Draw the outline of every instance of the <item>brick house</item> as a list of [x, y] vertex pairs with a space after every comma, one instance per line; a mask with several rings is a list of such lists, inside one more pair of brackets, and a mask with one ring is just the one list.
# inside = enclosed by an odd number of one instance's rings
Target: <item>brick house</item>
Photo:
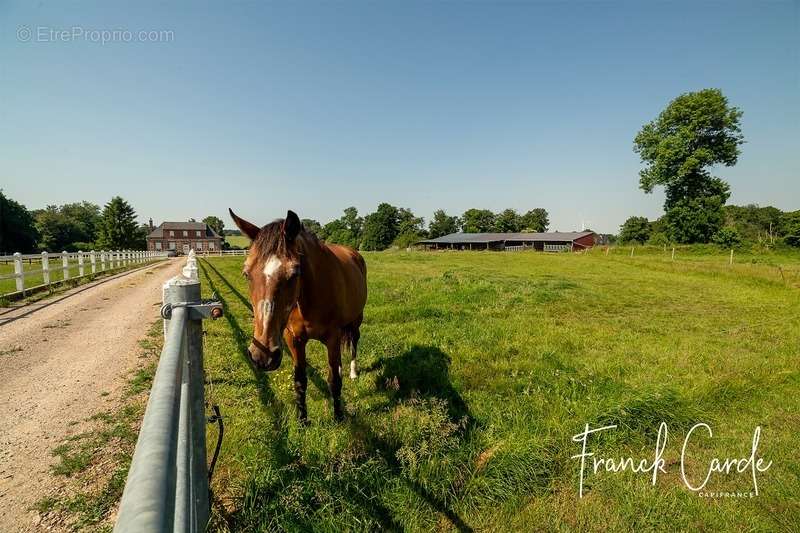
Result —
[[156, 228], [152, 228], [151, 220], [151, 231], [147, 237], [147, 249], [153, 251], [174, 251], [179, 254], [188, 254], [189, 250], [193, 249], [198, 252], [219, 251], [222, 247], [222, 237], [206, 224], [199, 222], [164, 222]]

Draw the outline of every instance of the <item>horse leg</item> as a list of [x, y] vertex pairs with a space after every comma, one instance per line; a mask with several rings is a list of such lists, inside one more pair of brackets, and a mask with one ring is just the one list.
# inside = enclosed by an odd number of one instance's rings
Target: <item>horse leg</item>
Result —
[[342, 386], [341, 373], [341, 348], [340, 344], [341, 340], [339, 334], [333, 338], [328, 340], [327, 345], [329, 369], [328, 370], [328, 384], [333, 402], [334, 412], [334, 417], [338, 422], [344, 418], [341, 402], [341, 390]]
[[284, 339], [291, 352], [293, 360], [295, 400], [299, 419], [302, 423], [307, 422], [306, 393], [307, 387], [306, 358], [306, 340], [297, 338], [285, 331]]
[[352, 327], [351, 350], [350, 378], [354, 380], [358, 377], [357, 366], [357, 348], [360, 337], [360, 325], [363, 317], [359, 317]]

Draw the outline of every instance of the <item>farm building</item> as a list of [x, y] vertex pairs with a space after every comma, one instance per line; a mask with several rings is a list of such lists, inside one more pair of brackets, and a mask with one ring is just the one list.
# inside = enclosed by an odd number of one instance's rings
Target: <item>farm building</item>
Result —
[[436, 250], [441, 249], [474, 250], [532, 249], [540, 251], [557, 251], [586, 249], [594, 246], [597, 235], [591, 231], [583, 231], [581, 232], [510, 233], [455, 233], [433, 239], [421, 241], [417, 244], [427, 249]]
[[147, 249], [153, 251], [174, 251], [178, 253], [188, 254], [189, 250], [193, 249], [197, 251], [216, 251], [221, 249], [222, 243], [222, 237], [206, 224], [199, 222], [164, 222], [154, 229], [151, 222], [151, 231], [147, 237]]

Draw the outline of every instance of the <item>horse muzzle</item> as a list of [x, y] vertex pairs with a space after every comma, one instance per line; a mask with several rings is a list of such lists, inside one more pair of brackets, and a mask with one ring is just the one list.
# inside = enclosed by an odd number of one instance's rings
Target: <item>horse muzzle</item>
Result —
[[251, 360], [257, 368], [268, 371], [272, 371], [277, 370], [280, 366], [282, 358], [282, 350], [279, 348], [273, 351], [268, 348], [262, 343], [256, 339], [254, 337], [247, 351]]

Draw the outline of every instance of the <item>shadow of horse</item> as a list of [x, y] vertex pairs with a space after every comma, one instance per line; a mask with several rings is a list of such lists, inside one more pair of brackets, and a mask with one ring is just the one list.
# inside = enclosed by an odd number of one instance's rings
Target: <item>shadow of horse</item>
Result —
[[[449, 419], [461, 427], [461, 438], [466, 441], [478, 425], [469, 412], [467, 404], [453, 386], [449, 375], [450, 357], [435, 346], [414, 345], [400, 356], [380, 359], [363, 370], [367, 372], [377, 371], [376, 382], [376, 389], [387, 396], [389, 409], [411, 398], [436, 399], [443, 401], [447, 405]], [[416, 481], [401, 474], [402, 466], [397, 459], [398, 445], [390, 442], [378, 435], [366, 424], [362, 422], [357, 414], [348, 419], [353, 437], [362, 439], [369, 447], [377, 452], [393, 472], [397, 474], [411, 489], [433, 509], [447, 518], [459, 532], [470, 532], [474, 530], [453, 509], [451, 505]]]

